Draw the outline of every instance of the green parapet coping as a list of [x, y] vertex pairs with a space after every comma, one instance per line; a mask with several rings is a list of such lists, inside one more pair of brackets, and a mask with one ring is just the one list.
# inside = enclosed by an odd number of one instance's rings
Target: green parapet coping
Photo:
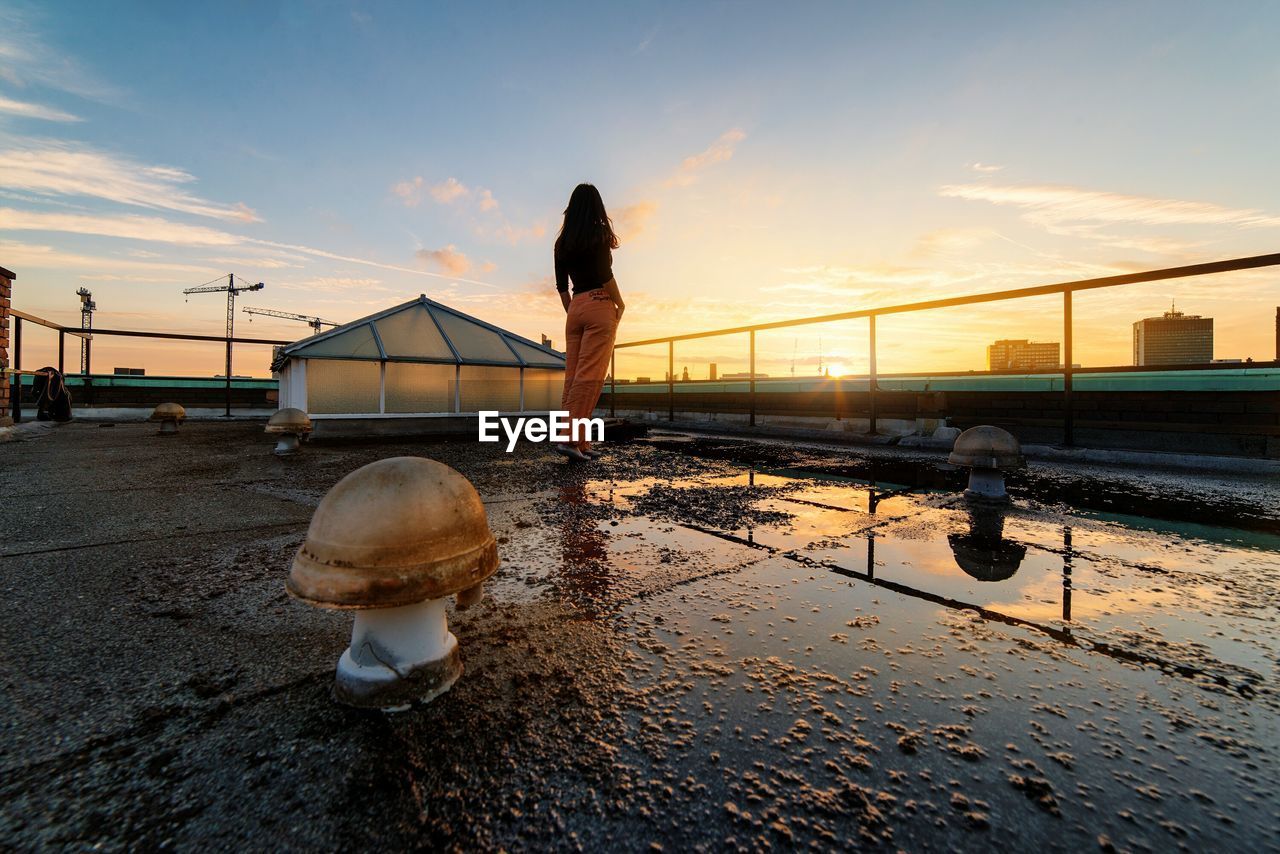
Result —
[[[1079, 372], [1073, 374], [1073, 390], [1081, 392], [1113, 391], [1124, 392], [1167, 391], [1280, 391], [1280, 367], [1167, 371], [1143, 371]], [[1018, 392], [1063, 392], [1063, 374], [939, 374], [912, 376], [880, 376], [877, 388], [883, 392], [943, 392], [947, 391]], [[846, 393], [866, 393], [869, 385], [867, 376], [848, 376], [837, 378], [758, 378], [755, 383], [757, 393], [809, 393], [827, 391]], [[676, 394], [750, 393], [750, 382], [744, 378], [727, 381], [679, 381], [673, 385]], [[666, 392], [668, 385], [664, 380], [646, 383], [618, 383], [617, 394]]]
[[[120, 375], [89, 375], [94, 388], [128, 387], [135, 388], [180, 388], [225, 389], [227, 381], [223, 378], [208, 378]], [[274, 390], [278, 388], [278, 381], [270, 378], [233, 378], [230, 385], [234, 389], [253, 389]], [[66, 385], [73, 388], [86, 386], [86, 377], [78, 374], [70, 374], [63, 377]], [[24, 386], [32, 386], [35, 378], [31, 375], [23, 375], [21, 379]]]

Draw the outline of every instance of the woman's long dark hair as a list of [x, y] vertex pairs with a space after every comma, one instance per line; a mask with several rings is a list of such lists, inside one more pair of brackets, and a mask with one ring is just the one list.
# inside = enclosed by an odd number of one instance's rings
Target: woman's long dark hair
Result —
[[595, 249], [602, 245], [614, 250], [619, 244], [600, 194], [594, 185], [583, 183], [574, 188], [564, 214], [564, 220], [555, 244], [555, 254], [562, 256], [569, 256]]

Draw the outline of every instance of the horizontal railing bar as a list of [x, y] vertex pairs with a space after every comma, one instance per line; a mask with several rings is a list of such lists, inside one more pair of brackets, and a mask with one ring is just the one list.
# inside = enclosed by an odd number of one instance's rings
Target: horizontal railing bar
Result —
[[[101, 335], [201, 341], [225, 343], [229, 340], [224, 336], [217, 336], [182, 333], [170, 333], [126, 330], [101, 329], [96, 327], [91, 330], [93, 336]], [[294, 342], [285, 340], [232, 337], [229, 341], [236, 343], [274, 345], [286, 345]]]
[[[1256, 361], [1249, 362], [1190, 363], [1140, 366], [1131, 365], [1072, 367], [1073, 374], [1102, 373], [1149, 373], [1212, 370], [1280, 369], [1280, 360]], [[1062, 377], [1064, 369], [1058, 368], [979, 370], [946, 370], [913, 372], [877, 373], [878, 380], [930, 377], [949, 378], [1028, 376]], [[866, 373], [853, 373], [836, 376], [823, 376], [811, 375], [801, 376], [756, 374], [756, 382], [777, 380], [783, 382], [820, 379], [831, 380], [866, 380], [870, 375]], [[676, 385], [749, 382], [749, 376], [727, 378], [676, 380]], [[646, 385], [620, 378], [618, 385]], [[665, 380], [654, 380], [647, 384], [667, 385]]]
[[681, 334], [615, 344], [616, 348], [647, 346], [683, 340], [690, 340], [874, 316], [928, 310], [1077, 291], [1228, 272], [1280, 265], [1280, 253], [1270, 254], [1149, 271], [977, 294], [779, 321], [747, 325], [705, 332]]
[[9, 313], [13, 317], [61, 332], [83, 338], [91, 337], [86, 333], [77, 328], [73, 329], [62, 325], [28, 313], [23, 311], [11, 308]]

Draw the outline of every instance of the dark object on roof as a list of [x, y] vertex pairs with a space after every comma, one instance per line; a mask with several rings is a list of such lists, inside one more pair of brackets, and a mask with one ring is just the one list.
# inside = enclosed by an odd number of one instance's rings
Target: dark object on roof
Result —
[[37, 370], [33, 384], [33, 391], [37, 399], [37, 421], [47, 421], [66, 422], [71, 420], [71, 396], [65, 385], [62, 374], [50, 365]]

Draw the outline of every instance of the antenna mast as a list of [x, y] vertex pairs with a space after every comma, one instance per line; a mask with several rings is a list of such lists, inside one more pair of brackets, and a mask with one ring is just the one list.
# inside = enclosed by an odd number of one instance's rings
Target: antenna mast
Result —
[[[92, 298], [92, 294], [86, 287], [80, 287], [77, 292], [81, 300], [81, 312], [82, 330], [87, 331], [92, 330], [92, 318], [96, 305]], [[80, 373], [87, 376], [90, 371], [90, 338], [86, 336], [81, 339], [81, 356]]]

